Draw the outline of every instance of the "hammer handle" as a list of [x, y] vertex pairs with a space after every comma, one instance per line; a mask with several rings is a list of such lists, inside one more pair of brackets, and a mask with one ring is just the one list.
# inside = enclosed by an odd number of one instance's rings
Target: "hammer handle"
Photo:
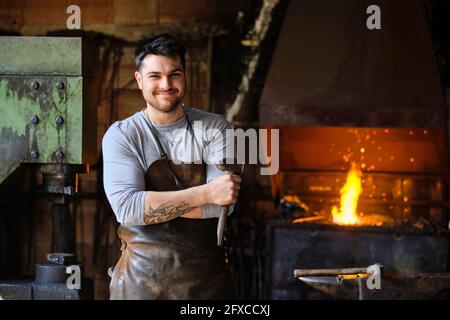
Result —
[[[225, 206], [221, 206], [221, 207], [217, 228], [217, 246], [222, 246], [223, 244], [223, 237], [226, 226], [228, 213], [229, 206], [227, 205], [223, 205]], [[229, 171], [225, 171], [225, 174], [233, 174]]]
[[294, 277], [311, 276], [336, 276], [342, 274], [368, 273], [367, 268], [341, 268], [339, 269], [295, 269], [294, 272]]
[[224, 206], [221, 206], [221, 209], [218, 223], [217, 230], [217, 244], [218, 246], [222, 246], [223, 240], [224, 231], [226, 227], [227, 218], [228, 212], [228, 205]]

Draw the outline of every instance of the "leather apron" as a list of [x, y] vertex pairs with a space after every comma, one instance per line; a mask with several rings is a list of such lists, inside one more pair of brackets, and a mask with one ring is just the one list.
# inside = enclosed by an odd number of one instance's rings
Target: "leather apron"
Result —
[[[118, 232], [119, 237], [122, 243], [121, 256], [113, 272], [110, 287], [110, 299], [116, 299], [231, 299], [235, 299], [235, 292], [231, 274], [226, 261], [226, 249], [217, 246], [216, 232], [217, 224], [217, 219], [192, 219], [180, 217], [163, 223], [139, 226], [130, 226], [120, 225]], [[173, 178], [174, 170], [184, 189], [206, 183], [206, 168], [204, 164], [175, 164], [171, 163], [172, 169], [167, 165], [167, 161], [161, 159], [152, 163], [146, 174], [146, 191], [172, 191], [181, 189]]]

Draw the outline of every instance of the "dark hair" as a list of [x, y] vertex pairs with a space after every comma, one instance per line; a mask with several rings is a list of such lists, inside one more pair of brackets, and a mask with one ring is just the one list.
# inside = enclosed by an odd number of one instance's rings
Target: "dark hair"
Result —
[[157, 36], [150, 38], [146, 38], [140, 41], [139, 42], [135, 51], [135, 62], [136, 68], [139, 72], [141, 66], [144, 59], [148, 54], [159, 55], [173, 57], [179, 56], [183, 69], [185, 68], [185, 56], [186, 50], [182, 43], [178, 39], [168, 33], [164, 33]]

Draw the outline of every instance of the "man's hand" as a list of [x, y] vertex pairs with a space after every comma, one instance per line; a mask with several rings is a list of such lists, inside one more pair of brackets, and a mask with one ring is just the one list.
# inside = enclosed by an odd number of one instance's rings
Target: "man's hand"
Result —
[[235, 175], [226, 174], [216, 177], [206, 184], [206, 199], [207, 203], [219, 205], [229, 205], [235, 203], [239, 193], [241, 180], [241, 177]]
[[214, 204], [223, 206], [235, 203], [239, 192], [240, 187], [241, 177], [229, 174], [225, 174], [212, 179], [209, 183], [198, 186], [176, 191], [147, 191], [146, 194], [144, 208], [144, 220], [146, 224], [154, 224], [169, 221], [178, 217], [182, 216], [186, 218], [195, 218], [197, 219], [201, 217], [201, 206], [208, 204]]

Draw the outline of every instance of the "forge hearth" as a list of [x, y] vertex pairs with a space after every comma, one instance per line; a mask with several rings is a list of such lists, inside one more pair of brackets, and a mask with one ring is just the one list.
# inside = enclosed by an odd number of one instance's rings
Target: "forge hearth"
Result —
[[267, 244], [268, 254], [266, 262], [266, 298], [271, 299], [331, 299], [328, 295], [318, 292], [300, 281], [294, 278], [293, 273], [295, 269], [334, 268], [342, 268], [368, 266], [376, 262], [381, 264], [386, 272], [415, 273], [444, 273], [447, 269], [448, 236], [446, 232], [441, 233], [420, 231], [412, 229], [398, 228], [342, 226], [312, 223], [291, 224], [279, 219], [270, 221], [267, 227]]
[[[421, 0], [403, 1], [382, 0], [378, 3], [383, 13], [383, 28], [375, 32], [365, 29], [365, 1], [349, 0], [344, 4], [327, 1], [291, 0], [288, 6], [260, 100], [259, 117], [261, 128], [279, 130], [280, 144], [280, 169], [278, 174], [270, 177], [271, 190], [276, 210], [267, 227], [266, 262], [266, 297], [273, 299], [298, 299], [327, 298], [293, 277], [294, 269], [366, 267], [379, 262], [387, 272], [414, 273], [448, 273], [448, 207], [448, 150], [447, 113], [436, 64], [425, 8]], [[352, 199], [349, 206], [344, 191], [353, 169], [358, 178], [348, 195]], [[343, 215], [351, 207], [355, 217], [340, 222], [332, 216]], [[324, 18], [321, 9], [326, 6], [333, 14]]]
[[[423, 129], [345, 128], [317, 127], [282, 127], [280, 131], [281, 156], [280, 173], [271, 177], [272, 195], [278, 205], [277, 218], [270, 221], [267, 228], [266, 297], [272, 299], [329, 299], [330, 296], [316, 290], [293, 277], [293, 270], [300, 269], [357, 267], [380, 263], [388, 273], [395, 272], [405, 274], [422, 273], [443, 274], [447, 272], [448, 254], [447, 177], [447, 157], [439, 152], [445, 149], [445, 138], [442, 130]], [[359, 169], [359, 191], [354, 209], [358, 219], [353, 225], [339, 225], [333, 219], [333, 209], [342, 206], [342, 192], [349, 179], [349, 172], [355, 168]]]
[[379, 289], [370, 289], [367, 284], [370, 279], [370, 274], [356, 274], [332, 276], [312, 276], [298, 277], [298, 279], [313, 288], [333, 298], [350, 300], [405, 300], [434, 299], [445, 296], [445, 291], [450, 288], [450, 273], [386, 273], [381, 276]]

